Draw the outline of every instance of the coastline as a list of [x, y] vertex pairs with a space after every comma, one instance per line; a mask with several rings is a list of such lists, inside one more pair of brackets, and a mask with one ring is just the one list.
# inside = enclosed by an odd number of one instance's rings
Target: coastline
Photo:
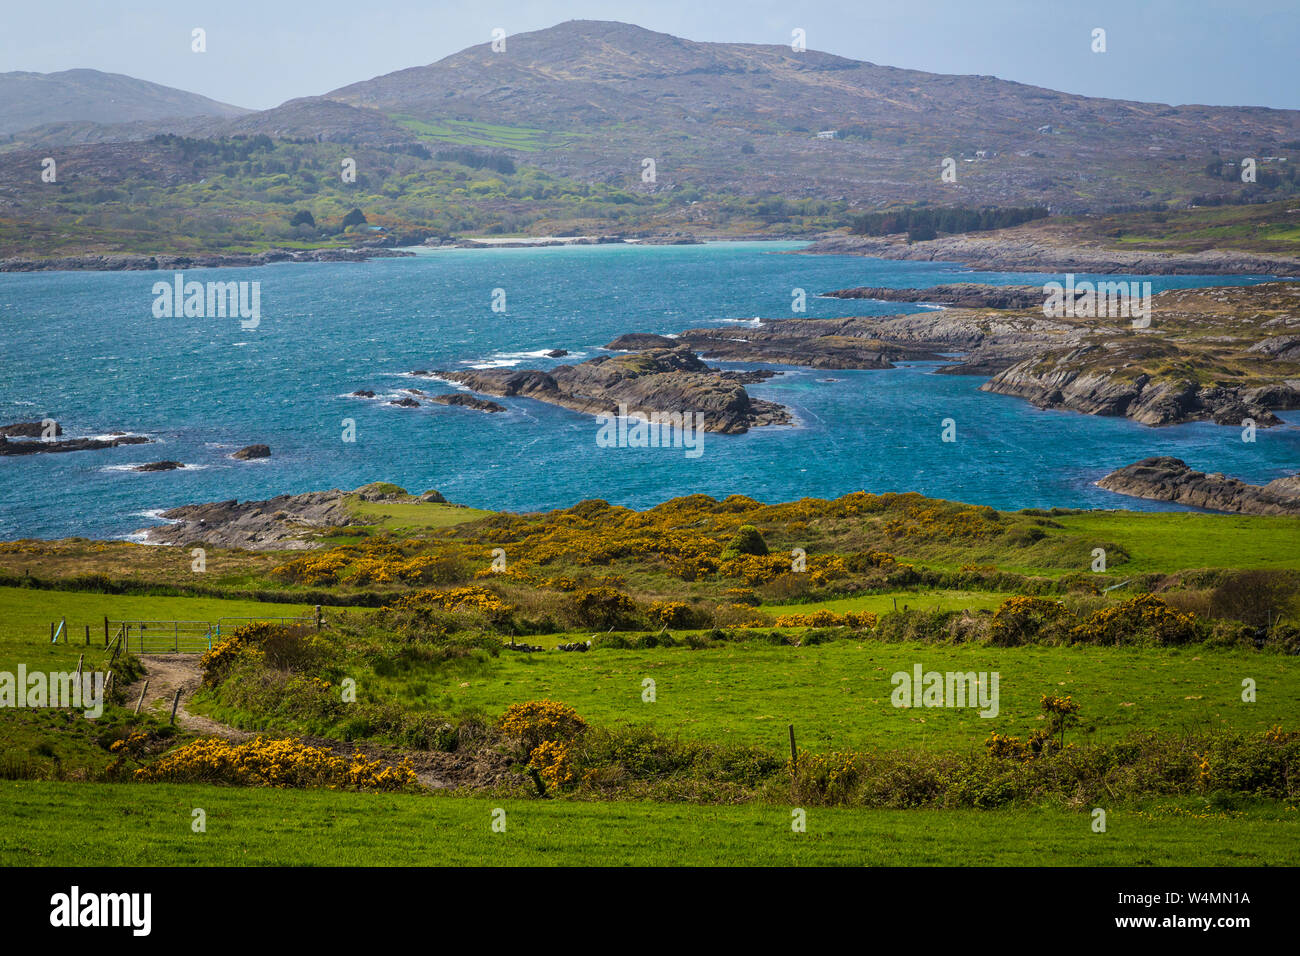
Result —
[[1054, 273], [1079, 272], [1106, 274], [1176, 275], [1227, 275], [1300, 279], [1300, 259], [1277, 255], [1221, 250], [1196, 253], [1184, 253], [1111, 249], [1081, 244], [1053, 243], [1021, 237], [999, 237], [981, 238], [971, 233], [909, 243], [902, 237], [835, 236], [816, 240], [807, 248], [787, 253], [793, 255], [851, 255], [891, 260], [959, 263], [977, 271]]

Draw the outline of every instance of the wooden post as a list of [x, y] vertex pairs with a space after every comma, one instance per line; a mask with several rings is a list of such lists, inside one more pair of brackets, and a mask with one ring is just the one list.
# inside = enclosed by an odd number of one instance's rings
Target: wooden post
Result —
[[134, 710], [134, 714], [138, 715], [146, 695], [150, 681], [146, 679], [139, 698]]
[[173, 726], [175, 723], [176, 715], [181, 694], [181, 689], [178, 687], [175, 693], [172, 706], [170, 722]]
[[790, 749], [792, 774], [797, 766], [797, 753], [794, 728], [792, 723], [788, 726]]
[[103, 692], [106, 699], [108, 698], [112, 685], [114, 673], [111, 669], [107, 673]]
[[321, 630], [322, 624], [322, 605], [315, 605], [315, 628], [317, 631]]
[[55, 623], [51, 621], [50, 626], [50, 641], [52, 644], [55, 640]]
[[84, 642], [85, 646], [89, 646], [90, 639], [89, 628], [88, 624], [84, 626], [85, 630], [84, 633], [85, 637]]
[[109, 644], [109, 619], [105, 614], [103, 623], [104, 631], [104, 647], [107, 648]]

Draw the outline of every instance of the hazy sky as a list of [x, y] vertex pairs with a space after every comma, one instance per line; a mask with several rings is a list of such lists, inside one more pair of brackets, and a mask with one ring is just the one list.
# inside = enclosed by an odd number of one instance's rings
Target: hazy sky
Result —
[[[224, 0], [200, 3], [181, 0], [5, 0], [0, 19], [0, 70], [52, 71], [80, 67], [123, 73], [248, 107], [264, 108], [409, 66], [426, 64], [489, 38], [496, 26], [513, 35], [573, 19], [620, 20], [695, 40], [788, 43], [793, 28], [805, 29], [808, 47], [878, 63], [937, 72], [986, 74], [1080, 94], [1162, 102], [1300, 108], [1300, 0], [839, 0], [801, 3], [766, 0], [483, 0], [454, 2], [391, 0]], [[190, 52], [190, 32], [196, 26], [207, 30], [208, 51], [201, 55]], [[1108, 52], [1097, 55], [1089, 50], [1093, 27], [1106, 28]]]

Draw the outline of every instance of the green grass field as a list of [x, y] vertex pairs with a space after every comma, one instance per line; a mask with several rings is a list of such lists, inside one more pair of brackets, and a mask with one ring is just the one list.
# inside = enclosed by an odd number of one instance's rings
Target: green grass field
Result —
[[449, 527], [492, 515], [493, 511], [452, 505], [418, 502], [369, 502], [357, 500], [351, 506], [354, 513], [373, 522], [373, 526], [392, 531], [405, 530], [427, 530]]
[[[1300, 704], [1300, 668], [1294, 658], [1238, 651], [1031, 647], [1006, 649], [952, 645], [845, 641], [805, 648], [749, 644], [694, 651], [683, 648], [532, 654], [506, 653], [488, 662], [464, 660], [389, 676], [357, 673], [358, 693], [365, 699], [446, 714], [478, 713], [495, 719], [512, 702], [546, 698], [565, 702], [595, 725], [644, 724], [664, 733], [731, 744], [755, 744], [778, 752], [785, 744], [788, 724], [794, 723], [800, 745], [812, 750], [879, 748], [979, 749], [992, 731], [1024, 735], [1038, 727], [1042, 694], [1072, 695], [1083, 707], [1081, 728], [1072, 732], [1074, 741], [1112, 740], [1143, 729], [1263, 731], [1276, 724], [1292, 726]], [[994, 718], [981, 718], [975, 709], [896, 708], [891, 704], [892, 673], [911, 670], [919, 662], [926, 670], [999, 672], [1000, 713]], [[266, 722], [200, 701], [196, 706], [216, 718], [261, 729]], [[1241, 702], [1241, 681], [1248, 676], [1257, 682], [1257, 702]], [[642, 702], [643, 679], [655, 680], [655, 703]]]
[[761, 610], [776, 616], [795, 613], [810, 613], [817, 610], [827, 610], [840, 614], [851, 611], [881, 614], [909, 608], [913, 610], [961, 610], [994, 609], [1012, 594], [1005, 592], [990, 592], [944, 589], [913, 589], [860, 595], [794, 604], [763, 604]]
[[1083, 533], [1100, 543], [1115, 542], [1127, 550], [1131, 559], [1107, 572], [1121, 579], [1131, 573], [1164, 572], [1196, 568], [1279, 569], [1300, 567], [1300, 521], [1293, 517], [1223, 515], [1188, 512], [1162, 512], [1092, 511], [1053, 517], [1065, 530], [1048, 530], [1048, 536]]
[[65, 657], [70, 652], [74, 661], [79, 647], [83, 650], [85, 627], [89, 625], [91, 647], [103, 647], [103, 619], [121, 620], [168, 621], [177, 620], [214, 622], [221, 618], [257, 618], [306, 616], [313, 613], [312, 606], [217, 598], [103, 594], [96, 592], [50, 591], [0, 586], [0, 662], [10, 659], [14, 647], [48, 647], [49, 624], [66, 617], [70, 636], [69, 648], [56, 652]]
[[[1236, 811], [1207, 811], [1196, 800], [1108, 813], [1106, 833], [1092, 833], [1090, 813], [1047, 809], [1004, 811], [879, 811], [810, 809], [804, 834], [791, 832], [792, 808], [772, 805], [708, 806], [634, 802], [597, 803], [228, 788], [208, 786], [10, 782], [0, 782], [0, 865], [327, 865], [843, 865], [847, 866], [1032, 865], [1296, 865], [1300, 860], [1300, 813], [1271, 805]], [[192, 832], [193, 809], [206, 812], [206, 833]], [[495, 808], [505, 810], [505, 832], [492, 832]]]

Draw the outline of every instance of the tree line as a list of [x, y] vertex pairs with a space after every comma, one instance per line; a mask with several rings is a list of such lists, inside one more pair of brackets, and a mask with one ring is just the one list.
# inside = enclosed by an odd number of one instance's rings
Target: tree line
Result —
[[1010, 227], [1048, 216], [1049, 210], [1044, 207], [1009, 207], [976, 209], [963, 207], [917, 208], [866, 214], [850, 218], [850, 230], [855, 235], [882, 236], [906, 232], [910, 241], [933, 239], [939, 234], [951, 234], [984, 231]]

